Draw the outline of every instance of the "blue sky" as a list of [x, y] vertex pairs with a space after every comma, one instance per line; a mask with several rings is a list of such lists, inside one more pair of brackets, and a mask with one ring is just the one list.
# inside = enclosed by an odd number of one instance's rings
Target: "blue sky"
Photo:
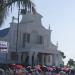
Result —
[[[67, 62], [69, 58], [71, 58], [75, 60], [75, 33], [74, 35], [75, 31], [75, 0], [33, 0], [33, 2], [34, 2], [36, 6], [36, 10], [43, 16], [42, 21], [44, 27], [48, 28], [50, 23], [51, 27], [52, 31], [53, 29], [52, 33], [52, 37], [51, 35], [52, 39], [52, 41], [55, 45], [58, 40], [59, 45], [57, 46], [59, 46], [58, 49], [64, 52], [66, 56], [65, 62]], [[7, 20], [3, 26], [2, 28], [10, 26], [9, 25], [10, 20], [11, 22], [11, 18], [16, 12], [17, 11], [13, 11], [13, 14], [11, 15], [9, 16], [8, 16]]]
[[43, 21], [42, 19], [43, 24], [47, 29], [50, 23], [51, 25], [51, 29], [53, 30], [52, 33], [52, 41], [55, 45], [58, 40], [59, 45], [57, 46], [59, 46], [58, 49], [64, 52], [66, 56], [66, 59], [64, 61], [66, 62], [71, 58], [75, 60], [75, 33], [74, 35], [75, 31], [75, 0], [35, 0], [36, 8], [43, 16]]

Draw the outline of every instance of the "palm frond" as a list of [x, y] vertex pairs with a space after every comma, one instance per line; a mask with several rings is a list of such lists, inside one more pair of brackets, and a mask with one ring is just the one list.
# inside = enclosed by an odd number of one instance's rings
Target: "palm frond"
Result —
[[0, 0], [3, 2], [0, 2], [0, 27], [4, 21], [5, 17], [6, 18], [9, 11], [10, 6], [11, 8], [11, 12], [13, 9], [12, 10], [13, 3], [14, 5], [17, 1], [17, 5], [19, 9], [20, 7], [20, 5], [26, 9], [27, 9], [27, 6], [30, 10], [31, 6], [31, 0], [6, 0], [6, 3], [4, 0]]

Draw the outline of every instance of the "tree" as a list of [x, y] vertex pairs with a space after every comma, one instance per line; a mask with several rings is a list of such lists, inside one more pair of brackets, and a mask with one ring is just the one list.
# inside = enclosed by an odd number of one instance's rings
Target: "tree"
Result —
[[67, 57], [63, 54], [65, 53], [60, 51], [60, 53], [63, 59]]
[[11, 6], [11, 10], [14, 10], [12, 8], [13, 2], [15, 4], [16, 2], [19, 9], [21, 4], [22, 8], [23, 6], [26, 11], [27, 9], [27, 8], [31, 10], [31, 2], [32, 4], [31, 0], [5, 0], [7, 1], [3, 0], [0, 0], [0, 26], [1, 26], [4, 20], [7, 16], [7, 13], [10, 11], [8, 10]]
[[69, 66], [74, 66], [75, 64], [75, 63], [73, 59], [69, 59], [68, 63], [66, 64]]
[[[0, 25], [2, 23], [4, 15], [3, 16], [4, 12], [3, 9], [4, 11], [4, 1], [2, 0], [0, 0]], [[2, 15], [2, 13], [3, 13], [3, 14]]]

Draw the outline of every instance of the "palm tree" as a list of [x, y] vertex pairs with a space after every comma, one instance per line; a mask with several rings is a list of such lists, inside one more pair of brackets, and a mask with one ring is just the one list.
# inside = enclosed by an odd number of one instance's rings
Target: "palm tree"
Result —
[[3, 0], [0, 0], [0, 25], [2, 23], [4, 15], [1, 13], [4, 13], [3, 9], [4, 11], [4, 4], [3, 6], [4, 2]]
[[18, 8], [20, 8], [20, 4], [25, 10], [26, 12], [28, 8], [31, 12], [31, 2], [32, 4], [31, 0], [0, 0], [0, 26], [1, 26], [4, 20], [7, 16], [7, 13], [10, 11], [8, 10], [11, 6], [12, 11], [13, 9], [12, 8], [13, 4], [17, 3]]

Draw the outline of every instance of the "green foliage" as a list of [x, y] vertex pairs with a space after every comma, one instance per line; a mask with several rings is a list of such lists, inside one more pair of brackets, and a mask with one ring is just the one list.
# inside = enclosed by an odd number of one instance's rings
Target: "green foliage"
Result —
[[60, 51], [60, 53], [63, 59], [67, 57], [63, 54], [65, 53]]
[[73, 59], [69, 59], [69, 60], [67, 64], [67, 65], [71, 67], [71, 66], [75, 66], [75, 61]]

